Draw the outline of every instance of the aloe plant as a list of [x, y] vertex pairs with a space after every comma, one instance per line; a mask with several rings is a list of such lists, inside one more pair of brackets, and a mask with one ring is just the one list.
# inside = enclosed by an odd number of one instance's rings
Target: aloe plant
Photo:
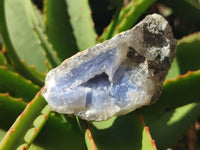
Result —
[[[146, 106], [127, 115], [118, 117], [114, 117], [107, 121], [99, 122], [89, 122], [74, 116], [60, 114], [50, 111], [46, 102], [40, 94], [43, 86], [46, 73], [51, 69], [59, 65], [62, 61], [76, 53], [112, 37], [116, 34], [131, 28], [140, 19], [150, 12], [154, 11], [151, 6], [160, 3], [171, 8], [174, 16], [183, 18], [184, 14], [189, 16], [183, 19], [191, 23], [200, 26], [199, 15], [192, 14], [200, 14], [199, 3], [186, 0], [178, 2], [179, 8], [172, 0], [166, 1], [146, 0], [132, 0], [129, 4], [124, 5], [122, 0], [117, 1], [107, 0], [107, 2], [115, 3], [116, 12], [104, 32], [97, 39], [97, 35], [91, 14], [90, 3], [86, 0], [60, 0], [58, 1], [44, 0], [43, 11], [38, 9], [31, 0], [0, 0], [0, 32], [3, 42], [0, 53], [0, 146], [0, 150], [29, 149], [36, 149], [40, 150], [47, 149], [89, 149], [93, 150], [98, 149], [140, 149], [144, 150], [157, 149], [165, 149], [174, 146], [178, 140], [182, 138], [193, 122], [200, 117], [200, 96], [199, 92], [200, 84], [200, 64], [199, 60], [200, 52], [200, 32], [193, 33], [183, 38], [181, 34], [177, 35], [181, 38], [178, 42], [176, 58], [175, 58], [163, 87], [163, 91], [157, 103], [149, 106]], [[181, 29], [173, 27], [174, 33], [178, 33]], [[186, 8], [192, 12], [184, 13]]]

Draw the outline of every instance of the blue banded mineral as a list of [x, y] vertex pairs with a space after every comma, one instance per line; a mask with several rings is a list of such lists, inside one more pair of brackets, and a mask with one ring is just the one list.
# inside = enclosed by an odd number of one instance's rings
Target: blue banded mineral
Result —
[[66, 60], [59, 66], [53, 69], [47, 74], [44, 88], [42, 94], [48, 103], [51, 110], [61, 113], [77, 115], [83, 119], [89, 120], [100, 121], [106, 120], [112, 117], [126, 114], [142, 106], [151, 104], [157, 100], [162, 90], [162, 86], [176, 51], [176, 41], [173, 36], [171, 28], [165, 19], [161, 16], [157, 14], [149, 15], [143, 20], [130, 30], [120, 33], [111, 39], [104, 42], [77, 54]]

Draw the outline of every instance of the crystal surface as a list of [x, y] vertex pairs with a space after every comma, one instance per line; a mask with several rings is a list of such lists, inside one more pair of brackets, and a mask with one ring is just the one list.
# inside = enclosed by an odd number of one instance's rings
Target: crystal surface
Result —
[[111, 39], [104, 42], [77, 54], [66, 60], [59, 66], [53, 69], [47, 74], [44, 88], [42, 94], [48, 103], [51, 110], [61, 113], [77, 115], [83, 119], [89, 120], [100, 121], [106, 120], [114, 116], [123, 115], [143, 106], [153, 103], [157, 100], [162, 90], [162, 85], [175, 54], [176, 50], [176, 41], [173, 36], [171, 28], [165, 19], [161, 16], [157, 14], [149, 15], [143, 20], [130, 30], [128, 30], [117, 35]]

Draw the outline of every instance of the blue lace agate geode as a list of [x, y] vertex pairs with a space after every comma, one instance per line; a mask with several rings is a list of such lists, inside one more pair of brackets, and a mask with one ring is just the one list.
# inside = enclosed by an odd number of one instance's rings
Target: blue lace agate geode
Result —
[[44, 89], [42, 94], [48, 103], [51, 110], [56, 111], [60, 113], [73, 114], [77, 115], [82, 118], [88, 120], [100, 121], [109, 119], [113, 116], [126, 114], [144, 105], [147, 105], [155, 101], [159, 96], [162, 89], [162, 85], [175, 54], [176, 45], [176, 41], [174, 38], [170, 27], [164, 18], [156, 14], [148, 16], [133, 28], [132, 29], [117, 35], [111, 39], [104, 42], [75, 55], [72, 57], [64, 61], [61, 65], [56, 68], [51, 70], [47, 75]]

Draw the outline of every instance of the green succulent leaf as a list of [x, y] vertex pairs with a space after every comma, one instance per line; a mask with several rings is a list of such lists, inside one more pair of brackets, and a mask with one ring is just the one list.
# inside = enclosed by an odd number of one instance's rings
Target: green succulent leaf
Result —
[[[44, 86], [44, 82], [46, 75], [46, 73], [43, 74], [43, 73], [38, 72], [38, 71], [35, 66], [31, 66], [27, 65], [24, 61], [19, 62], [22, 63], [19, 65], [23, 65], [25, 68], [23, 69], [27, 69], [26, 70], [22, 70], [23, 68], [24, 67], [21, 67], [22, 69], [18, 68], [20, 69], [17, 70], [19, 74], [20, 74], [29, 80], [30, 80], [35, 84], [41, 87]], [[14, 66], [15, 68], [17, 67], [15, 66]]]
[[[5, 11], [5, 7], [9, 7], [6, 5], [11, 1], [0, 0], [0, 30], [5, 46], [6, 50], [8, 53], [10, 57], [14, 63], [15, 64], [13, 64], [17, 71], [21, 74], [27, 78], [31, 80], [35, 83], [41, 86], [43, 85], [43, 79], [40, 77], [44, 76], [36, 71], [34, 71], [34, 72], [30, 70], [30, 68], [21, 61], [16, 52], [16, 48], [14, 47], [13, 42], [10, 37], [10, 36], [7, 24], [7, 18], [6, 14], [7, 14]], [[17, 2], [18, 2], [18, 0], [14, 1]], [[11, 3], [13, 4], [12, 1]], [[12, 6], [15, 7], [17, 6]], [[31, 55], [30, 57], [32, 57]]]
[[141, 14], [145, 12], [148, 7], [154, 2], [156, 1], [154, 0], [132, 0], [132, 6], [130, 10], [124, 15], [122, 20], [118, 23], [116, 28], [117, 28], [115, 33], [114, 34], [114, 35], [121, 32], [131, 28], [136, 22], [138, 18], [139, 18]]
[[12, 72], [5, 67], [4, 66], [0, 66], [0, 80], [1, 78], [0, 87], [0, 91], [1, 93], [5, 93], [7, 92], [13, 97], [19, 98], [23, 98], [26, 102], [31, 101], [35, 95], [39, 90], [40, 88], [36, 85], [35, 85], [30, 81], [23, 78], [23, 77], [16, 73]]
[[[144, 107], [141, 109], [141, 113], [147, 123], [152, 121], [158, 118], [169, 110], [188, 104], [195, 102], [199, 102], [200, 100], [200, 95], [198, 91], [198, 90], [200, 87], [199, 83], [200, 81], [200, 69], [199, 71], [191, 72], [185, 75], [179, 76], [176, 79], [172, 80], [167, 80], [164, 85], [162, 93], [158, 101], [154, 104], [150, 106]], [[151, 112], [151, 114], [148, 113]]]
[[[144, 150], [151, 149], [156, 149], [156, 146], [152, 144], [152, 142], [149, 136], [151, 134], [147, 133], [146, 126], [142, 122], [139, 117], [141, 117], [135, 111], [127, 115], [118, 117], [111, 118], [110, 120], [103, 122], [93, 122], [93, 124], [90, 128], [94, 140], [96, 144], [98, 149], [114, 149], [118, 150], [125, 149], [127, 150], [132, 149], [140, 149]], [[149, 147], [142, 145], [145, 144], [149, 145]]]
[[176, 57], [175, 57], [172, 63], [167, 76], [166, 79], [166, 80], [169, 79], [174, 79], [179, 75], [181, 74], [179, 65]]
[[141, 150], [157, 150], [157, 147], [155, 142], [152, 138], [152, 136], [150, 134], [149, 128], [148, 127], [144, 127], [142, 135], [143, 139], [142, 137], [142, 146]]
[[190, 126], [200, 115], [200, 110], [199, 112], [200, 104], [200, 96], [198, 90], [200, 88], [198, 83], [200, 82], [200, 70], [194, 72], [190, 72], [185, 75], [179, 76], [173, 80], [167, 80], [164, 85], [162, 93], [157, 103], [153, 105], [147, 107], [143, 107], [140, 111], [150, 129], [152, 136], [155, 140], [157, 144], [159, 149], [165, 149], [173, 146], [187, 130]]
[[29, 103], [25, 109], [21, 114], [16, 120], [15, 122], [10, 128], [2, 140], [0, 144], [0, 149], [27, 149], [33, 141], [45, 123], [50, 113], [50, 110], [47, 108], [45, 108], [46, 104], [46, 102], [41, 95], [40, 92], [39, 92], [33, 100]]
[[33, 4], [35, 3], [31, 3], [32, 5], [34, 16], [35, 20], [36, 18], [37, 23], [39, 26], [39, 27], [45, 31], [46, 31], [46, 27], [44, 22], [45, 18], [44, 13], [43, 15], [43, 10], [39, 10], [39, 8], [35, 5]]
[[[189, 1], [195, 1], [193, 0], [175, 0], [177, 1], [169, 0], [158, 0], [158, 2], [164, 4], [166, 6], [167, 6], [172, 9], [173, 13], [173, 15], [179, 18], [184, 22], [191, 22], [188, 24], [186, 24], [190, 26], [186, 28], [192, 27], [197, 26], [195, 27], [199, 27], [200, 21], [200, 9], [191, 4]], [[174, 32], [176, 32], [180, 29], [178, 29]], [[180, 23], [182, 23], [181, 21]]]
[[33, 144], [29, 147], [29, 149], [27, 150], [45, 150], [45, 149], [37, 145]]
[[177, 60], [180, 70], [181, 74], [184, 74], [188, 72], [188, 70], [193, 71], [200, 69], [200, 60], [199, 62], [200, 54], [200, 32], [198, 32], [185, 37], [180, 40], [179, 39], [177, 50], [177, 52], [176, 56]]
[[0, 130], [0, 142], [1, 140], [4, 136], [6, 133], [7, 132], [1, 129]]
[[0, 65], [6, 65], [7, 63], [6, 57], [4, 55], [2, 51], [0, 51]]
[[52, 43], [53, 47], [57, 52], [58, 56], [59, 57], [63, 60], [71, 56], [77, 52], [78, 52], [78, 47], [77, 47], [75, 38], [73, 34], [73, 30], [69, 19], [70, 19], [68, 14], [66, 10], [67, 10], [67, 5], [65, 1], [66, 0], [53, 1], [45, 0], [44, 6], [45, 8], [45, 17], [46, 33], [50, 42]]
[[[84, 133], [80, 130], [78, 126], [76, 126], [77, 122], [72, 120], [74, 119], [70, 117], [67, 117], [67, 122], [63, 122], [60, 118], [60, 117], [55, 116], [53, 112], [49, 117], [47, 121], [41, 131], [37, 129], [38, 133], [40, 131], [34, 142], [37, 145], [45, 149], [67, 149], [65, 148], [74, 149], [86, 149], [86, 147], [84, 139]], [[4, 132], [8, 130], [11, 125], [24, 109], [26, 107], [26, 103], [21, 99], [12, 98], [7, 94], [0, 94], [0, 120], [8, 120], [3, 122], [0, 125], [0, 129], [3, 129]], [[28, 133], [26, 136], [31, 136], [33, 130], [28, 130], [32, 128], [31, 127], [23, 130], [24, 135], [20, 136], [17, 139], [26, 135], [24, 134]], [[36, 121], [31, 117], [33, 121], [28, 125], [32, 126], [33, 122], [39, 122], [37, 120], [45, 121], [41, 115], [37, 115], [41, 117], [34, 119], [36, 120]], [[39, 113], [38, 111], [32, 110], [32, 114]], [[67, 141], [68, 142], [63, 142], [63, 141]], [[43, 104], [44, 100], [42, 100]], [[18, 145], [20, 146], [20, 142]], [[9, 118], [9, 120], [6, 119]], [[34, 108], [29, 108], [32, 109]]]
[[200, 11], [200, 1], [198, 0], [185, 0], [191, 4], [195, 7], [199, 9]]
[[90, 130], [88, 129], [86, 129], [85, 134], [85, 139], [88, 150], [97, 150], [97, 148], [93, 138]]
[[175, 79], [178, 75], [187, 73], [190, 69], [190, 71], [194, 71], [200, 69], [200, 60], [199, 62], [200, 53], [199, 48], [200, 50], [200, 32], [196, 32], [198, 33], [191, 34], [187, 36], [182, 38], [183, 39], [178, 40], [177, 51], [176, 56], [173, 62], [166, 78], [167, 79]]
[[46, 149], [54, 150], [59, 149], [82, 149], [86, 149], [86, 146], [84, 138], [84, 133], [76, 126], [76, 122], [70, 122], [71, 118], [67, 117], [66, 116], [67, 120], [68, 121], [64, 122], [58, 117], [57, 117], [52, 113], [46, 123], [37, 137], [35, 141], [35, 144], [39, 145]]
[[[119, 15], [123, 16], [122, 15], [122, 13], [121, 9], [123, 5], [123, 1], [120, 1], [120, 4], [118, 4], [118, 7], [113, 19], [112, 20], [110, 24], [106, 29], [105, 31], [99, 39], [99, 42], [102, 42], [108, 39], [112, 38], [113, 35], [115, 31], [117, 23], [120, 21], [118, 21], [119, 19]], [[125, 8], [127, 9], [126, 10], [130, 9], [130, 7], [128, 7], [132, 5], [128, 4], [130, 5]]]
[[24, 109], [27, 103], [25, 102], [20, 98], [15, 98], [11, 97], [8, 93], [0, 93], [0, 120], [4, 120], [5, 121], [1, 121], [0, 125], [0, 129], [4, 129], [2, 130], [7, 131], [9, 127], [10, 127], [17, 117]]
[[[157, 0], [132, 0], [126, 7], [122, 8], [119, 14], [118, 20], [110, 23], [110, 24], [105, 31], [101, 36], [99, 39], [99, 42], [102, 42], [108, 39], [121, 32], [129, 29], [135, 24], [137, 20], [146, 10], [152, 3], [156, 1]], [[113, 30], [113, 26], [115, 26], [115, 30]], [[109, 37], [108, 35], [109, 33]]]
[[38, 18], [37, 16], [36, 9], [35, 9], [30, 0], [26, 0], [25, 3], [28, 17], [33, 30], [35, 33], [39, 43], [43, 49], [45, 53], [44, 53], [48, 59], [52, 67], [55, 67], [59, 65], [62, 61], [57, 55], [56, 51], [55, 51], [50, 43], [49, 43], [47, 35], [45, 33], [45, 29], [41, 28], [44, 26], [39, 24], [41, 23], [39, 16]]
[[90, 6], [89, 8], [88, 0], [65, 0], [66, 2], [67, 8], [66, 12], [67, 11], [70, 17], [70, 20], [73, 30], [76, 41], [77, 44], [80, 51], [84, 50], [95, 45], [96, 43], [96, 35], [94, 27], [94, 24], [92, 20]]
[[200, 103], [193, 103], [186, 105], [167, 112], [158, 118], [154, 121], [148, 124], [149, 127], [153, 138], [154, 138], [157, 144], [159, 150], [160, 149], [166, 149], [174, 146], [174, 145], [185, 133], [194, 121], [199, 117], [200, 117]]
[[[37, 69], [41, 72], [46, 72], [47, 70], [45, 63], [46, 59], [42, 50], [41, 46], [39, 45], [39, 41], [34, 34], [33, 30], [33, 26], [30, 24], [29, 19], [27, 13], [28, 13], [26, 7], [26, 0], [16, 0], [14, 1], [10, 0], [6, 0], [4, 6], [5, 4], [5, 23], [7, 27], [8, 31], [7, 33], [10, 38], [11, 43], [13, 46], [17, 55], [22, 59], [24, 60], [26, 64], [31, 65], [35, 65]], [[1, 15], [3, 15], [2, 12]], [[11, 56], [10, 52], [9, 53]]]
[[21, 145], [17, 148], [20, 149], [22, 148], [22, 150], [25, 146], [25, 148], [29, 148], [30, 146], [33, 142], [42, 128], [46, 122], [49, 116], [50, 112], [48, 105], [46, 105], [42, 110], [40, 115], [35, 119], [33, 123], [33, 127], [29, 129], [26, 133], [24, 137], [25, 142], [26, 143]]

